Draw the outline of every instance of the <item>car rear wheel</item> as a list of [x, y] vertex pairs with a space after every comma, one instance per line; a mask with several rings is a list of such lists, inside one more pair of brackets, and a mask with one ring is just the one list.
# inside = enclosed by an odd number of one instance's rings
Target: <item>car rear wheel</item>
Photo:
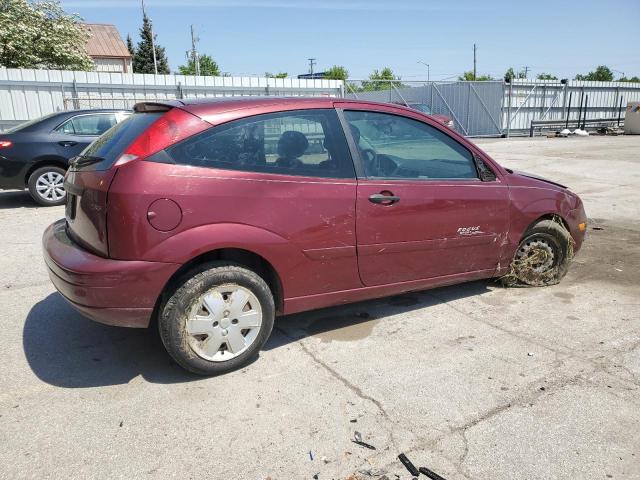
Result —
[[275, 309], [272, 293], [265, 281], [254, 272], [238, 265], [222, 262], [213, 262], [194, 272], [176, 288], [160, 310], [159, 323], [160, 335], [167, 351], [177, 363], [186, 369], [197, 374], [206, 375], [220, 374], [242, 367], [255, 357], [270, 335], [274, 323]]
[[36, 202], [44, 206], [53, 206], [65, 204], [66, 194], [63, 183], [64, 183], [65, 170], [59, 167], [53, 166], [46, 166], [37, 169], [29, 176], [28, 183], [29, 193]]
[[529, 286], [544, 286], [557, 284], [567, 273], [573, 254], [573, 241], [568, 231], [560, 220], [543, 220], [538, 222], [526, 232], [517, 250], [511, 265], [510, 272], [502, 279], [504, 284], [508, 286], [524, 285]]

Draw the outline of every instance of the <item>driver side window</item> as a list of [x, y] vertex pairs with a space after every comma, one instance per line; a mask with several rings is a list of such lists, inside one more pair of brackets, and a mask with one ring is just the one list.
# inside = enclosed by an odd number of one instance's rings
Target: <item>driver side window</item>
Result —
[[477, 179], [478, 175], [472, 153], [452, 138], [437, 129], [417, 120], [393, 114], [365, 111], [345, 111], [344, 115], [348, 123], [363, 162], [366, 176], [370, 178], [427, 180], [434, 179]]

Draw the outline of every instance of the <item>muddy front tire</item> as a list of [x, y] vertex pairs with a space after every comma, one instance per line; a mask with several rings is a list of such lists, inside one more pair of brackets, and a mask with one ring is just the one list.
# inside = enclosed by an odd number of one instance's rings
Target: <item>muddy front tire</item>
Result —
[[195, 271], [176, 288], [161, 308], [158, 320], [160, 335], [167, 351], [180, 366], [194, 373], [202, 375], [214, 375], [228, 372], [244, 366], [255, 357], [269, 337], [274, 324], [275, 308], [272, 292], [262, 278], [254, 272], [241, 266], [224, 262], [212, 262], [199, 270]]
[[566, 274], [573, 256], [573, 241], [569, 232], [559, 220], [541, 220], [531, 227], [525, 234], [512, 261], [509, 273], [502, 278], [502, 283], [506, 286], [545, 286], [557, 284]]

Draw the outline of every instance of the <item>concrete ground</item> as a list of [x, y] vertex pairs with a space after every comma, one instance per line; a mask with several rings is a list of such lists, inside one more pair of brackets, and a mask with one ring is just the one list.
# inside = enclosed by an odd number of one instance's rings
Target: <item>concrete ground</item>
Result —
[[[0, 341], [3, 365], [0, 371], [0, 478], [172, 478], [213, 479], [384, 478], [411, 478], [395, 456], [404, 451], [416, 465], [429, 467], [447, 479], [577, 479], [640, 478], [640, 150], [640, 137], [486, 140], [478, 142], [503, 165], [553, 178], [570, 186], [582, 196], [591, 220], [588, 239], [562, 284], [548, 288], [504, 289], [488, 280], [281, 318], [259, 359], [246, 368], [218, 378], [200, 378], [185, 373], [168, 358], [154, 333], [114, 328], [90, 322], [69, 308], [49, 283], [41, 257], [40, 236], [46, 225], [63, 216], [63, 208], [36, 208], [25, 193], [0, 192]], [[376, 450], [369, 450], [350, 442], [356, 429]]]

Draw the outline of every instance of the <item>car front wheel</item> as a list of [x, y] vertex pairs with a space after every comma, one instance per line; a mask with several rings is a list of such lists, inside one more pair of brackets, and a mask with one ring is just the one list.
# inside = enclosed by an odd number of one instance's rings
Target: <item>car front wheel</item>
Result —
[[41, 205], [46, 206], [54, 206], [64, 204], [66, 199], [66, 193], [64, 189], [64, 183], [65, 169], [54, 166], [46, 166], [37, 169], [29, 176], [28, 183], [28, 189], [30, 194], [35, 201]]
[[557, 284], [566, 274], [573, 256], [573, 240], [569, 232], [559, 219], [546, 219], [538, 222], [526, 232], [519, 246], [511, 265], [510, 272], [502, 279], [504, 284], [508, 286], [524, 285], [529, 286], [544, 286]]
[[203, 269], [193, 273], [174, 290], [161, 309], [158, 323], [163, 343], [168, 352], [179, 365], [192, 372], [203, 375], [221, 374], [243, 366], [256, 356], [270, 335], [274, 323], [275, 309], [272, 293], [265, 281], [254, 272], [238, 265], [221, 262], [212, 262]]

